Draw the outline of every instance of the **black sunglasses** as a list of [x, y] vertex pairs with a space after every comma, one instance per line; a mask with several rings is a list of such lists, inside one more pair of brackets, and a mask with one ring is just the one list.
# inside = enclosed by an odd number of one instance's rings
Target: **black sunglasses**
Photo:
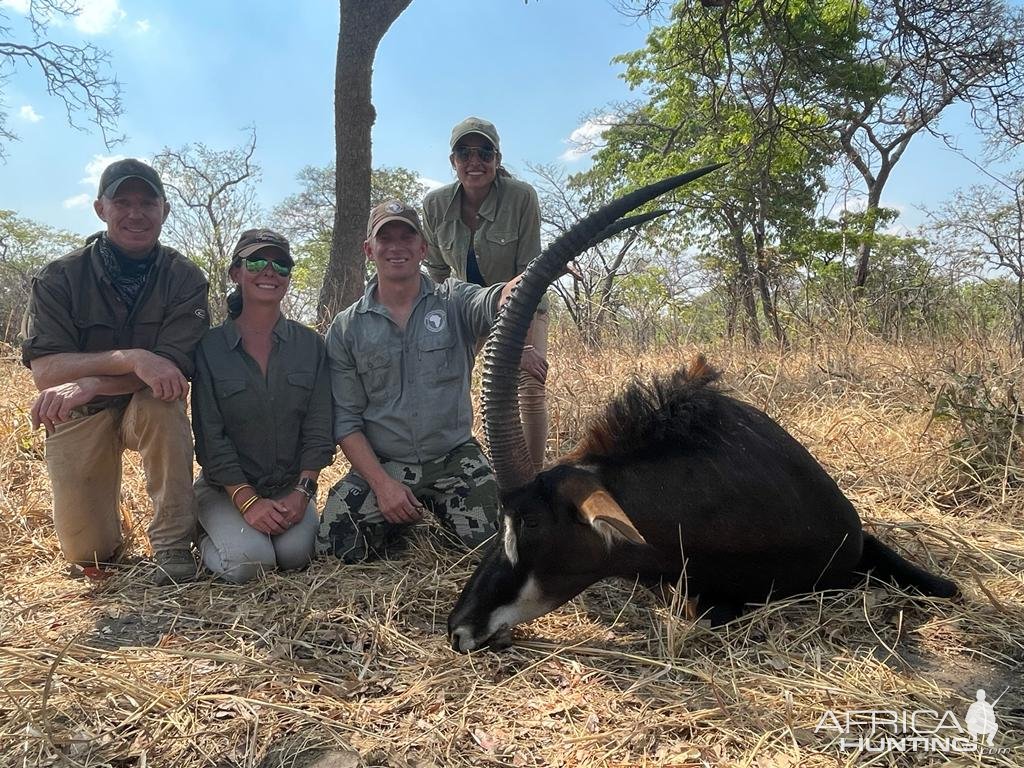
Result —
[[292, 266], [286, 265], [274, 260], [263, 258], [245, 258], [244, 263], [247, 270], [251, 273], [257, 273], [262, 272], [270, 263], [274, 272], [283, 277], [288, 277], [292, 270]]
[[488, 163], [494, 160], [496, 156], [496, 152], [493, 148], [481, 147], [476, 147], [456, 146], [453, 151], [456, 158], [462, 162], [467, 162], [475, 153], [481, 162]]

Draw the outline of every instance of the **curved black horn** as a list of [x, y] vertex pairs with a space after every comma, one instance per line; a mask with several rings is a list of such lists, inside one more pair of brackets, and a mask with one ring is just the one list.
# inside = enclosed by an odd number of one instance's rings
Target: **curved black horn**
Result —
[[559, 237], [528, 265], [519, 284], [501, 313], [485, 348], [483, 378], [483, 423], [499, 488], [503, 493], [522, 486], [533, 480], [534, 472], [521, 426], [517, 389], [520, 359], [525, 338], [534, 314], [547, 288], [563, 271], [568, 262], [580, 255], [585, 249], [622, 230], [614, 226], [625, 214], [667, 192], [720, 168], [724, 163], [707, 166], [648, 185], [609, 203], [579, 222]]
[[627, 229], [645, 224], [665, 214], [670, 212], [669, 209], [659, 209], [654, 211], [622, 218], [600, 231], [582, 250], [585, 251], [605, 240], [611, 238]]

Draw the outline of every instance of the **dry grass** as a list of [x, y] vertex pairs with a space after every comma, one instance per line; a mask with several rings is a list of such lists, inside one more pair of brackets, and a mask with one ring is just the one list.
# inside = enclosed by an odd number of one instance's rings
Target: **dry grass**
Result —
[[[6, 386], [0, 398], [0, 566], [0, 766], [300, 766], [324, 750], [336, 750], [333, 765], [444, 766], [795, 766], [1020, 765], [1024, 733], [1024, 522], [1024, 491], [1007, 472], [982, 473], [952, 455], [953, 425], [931, 418], [937, 392], [957, 375], [994, 358], [981, 351], [822, 343], [809, 351], [780, 355], [714, 350], [708, 354], [731, 388], [781, 421], [832, 471], [874, 531], [932, 569], [957, 579], [965, 593], [964, 602], [920, 601], [870, 584], [860, 590], [777, 602], [714, 632], [624, 582], [603, 583], [554, 613], [516, 631], [517, 645], [504, 653], [453, 654], [443, 633], [447, 615], [470, 564], [421, 536], [403, 560], [348, 568], [323, 560], [302, 573], [274, 574], [243, 588], [206, 581], [174, 588], [148, 588], [137, 571], [127, 570], [102, 583], [68, 579], [52, 531], [41, 438], [27, 427], [30, 380], [11, 355], [0, 366]], [[824, 712], [871, 709], [954, 711], [961, 719], [979, 686], [996, 696], [1003, 753], [980, 756], [840, 752], [832, 732], [814, 731]], [[552, 355], [553, 436], [560, 448], [571, 446], [586, 416], [632, 372], [664, 370], [688, 359], [694, 349], [636, 356], [625, 350], [592, 355], [556, 338]], [[138, 463], [130, 459], [123, 492], [136, 551], [144, 551], [148, 508]], [[1010, 361], [995, 362], [998, 372], [1012, 379], [1020, 374]], [[321, 485], [341, 476], [339, 463]]]

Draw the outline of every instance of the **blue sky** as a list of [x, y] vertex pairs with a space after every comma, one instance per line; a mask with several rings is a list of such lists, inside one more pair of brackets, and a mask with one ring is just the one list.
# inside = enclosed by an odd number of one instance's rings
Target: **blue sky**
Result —
[[[81, 133], [68, 126], [60, 103], [47, 95], [39, 73], [20, 69], [3, 87], [9, 126], [22, 139], [7, 145], [8, 160], [0, 166], [0, 206], [44, 223], [86, 233], [101, 227], [90, 209], [99, 173], [112, 155], [150, 158], [164, 147], [199, 141], [216, 150], [237, 146], [245, 139], [244, 126], [255, 125], [258, 134], [256, 158], [263, 172], [258, 195], [268, 209], [299, 188], [294, 176], [305, 165], [324, 165], [333, 159], [333, 84], [339, 10], [335, 0], [296, 0], [289, 2], [226, 0], [79, 0], [83, 11], [77, 20], [51, 29], [53, 38], [91, 42], [110, 51], [113, 69], [122, 83], [125, 113], [119, 125], [129, 141], [108, 152], [97, 133]], [[619, 78], [622, 68], [610, 59], [644, 45], [647, 23], [628, 20], [603, 0], [414, 0], [382, 40], [375, 62], [373, 92], [378, 117], [373, 134], [373, 165], [404, 166], [437, 183], [450, 181], [447, 140], [451, 125], [472, 113], [494, 121], [501, 133], [504, 162], [516, 173], [525, 172], [526, 163], [564, 162], [569, 172], [586, 168], [587, 157], [565, 158], [569, 139], [591, 113], [632, 95]], [[958, 187], [977, 180], [968, 164], [926, 137], [916, 139], [886, 188], [883, 203], [904, 210], [903, 224], [912, 226], [922, 220], [916, 206], [937, 204]], [[29, 35], [19, 11], [29, 0], [0, 0], [16, 32], [25, 41]]]

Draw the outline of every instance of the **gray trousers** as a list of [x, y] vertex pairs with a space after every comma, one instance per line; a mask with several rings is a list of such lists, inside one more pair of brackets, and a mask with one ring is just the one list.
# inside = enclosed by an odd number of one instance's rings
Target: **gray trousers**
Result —
[[224, 489], [209, 485], [200, 474], [194, 484], [198, 509], [198, 517], [202, 532], [199, 545], [203, 563], [206, 568], [226, 581], [239, 584], [253, 580], [266, 571], [277, 569], [287, 570], [304, 568], [311, 562], [319, 521], [314, 501], [309, 502], [304, 518], [281, 534], [271, 535], [258, 531], [247, 524]]

